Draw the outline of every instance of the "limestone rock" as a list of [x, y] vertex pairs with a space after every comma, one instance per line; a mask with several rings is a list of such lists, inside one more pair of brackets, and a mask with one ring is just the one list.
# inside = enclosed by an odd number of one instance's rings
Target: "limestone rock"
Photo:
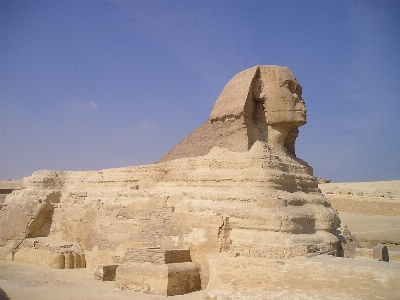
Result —
[[117, 264], [112, 264], [110, 265], [98, 265], [94, 270], [94, 278], [98, 280], [105, 281], [115, 281], [116, 273], [116, 271], [119, 265]]
[[161, 158], [158, 162], [163, 162], [173, 159], [205, 155], [214, 146], [223, 147], [236, 152], [247, 152], [257, 140], [268, 142], [272, 146], [276, 145], [276, 130], [284, 131], [284, 142], [285, 150], [295, 156], [295, 141], [298, 135], [298, 127], [306, 123], [306, 110], [302, 96], [302, 88], [289, 68], [277, 66], [257, 66], [241, 72], [234, 76], [227, 84], [218, 98], [211, 112], [209, 119]]
[[65, 256], [63, 254], [59, 254], [55, 256], [52, 261], [49, 265], [51, 268], [58, 269], [64, 269], [65, 267]]
[[151, 247], [149, 248], [134, 248], [128, 249], [124, 259], [125, 262], [149, 262], [155, 264], [167, 264], [174, 263], [191, 262], [190, 251], [185, 249], [175, 249], [165, 250], [158, 247]]
[[381, 261], [389, 262], [389, 254], [387, 246], [382, 245], [378, 245], [373, 248], [373, 259], [375, 259]]
[[397, 298], [398, 284], [400, 277], [400, 264], [396, 263], [389, 264], [376, 261], [368, 261], [357, 259], [338, 258], [323, 255], [307, 259], [301, 258], [295, 258], [288, 260], [263, 260], [252, 258], [220, 256], [210, 257], [209, 262], [214, 266], [210, 275], [210, 282], [205, 292], [207, 300], [233, 300], [250, 299], [254, 300], [271, 299], [365, 299], [380, 298], [393, 299]]
[[166, 264], [136, 263], [131, 262], [120, 265], [117, 269], [116, 276], [116, 287], [119, 289], [130, 289], [138, 292], [142, 292], [150, 294], [156, 294], [168, 296], [179, 295], [188, 293], [200, 290], [201, 288], [199, 271], [195, 264], [191, 262]]
[[[320, 254], [343, 255], [343, 244], [348, 244], [340, 229], [340, 220], [319, 189], [311, 167], [295, 155], [295, 143], [300, 127], [306, 123], [306, 112], [300, 85], [288, 67], [270, 66], [257, 66], [236, 74], [226, 86], [217, 100], [208, 120], [156, 164], [86, 172], [38, 171], [23, 180], [23, 188], [9, 194], [0, 210], [0, 239], [5, 246], [0, 251], [1, 258], [20, 257], [31, 238], [36, 240], [36, 246], [52, 239], [59, 239], [77, 249], [53, 253], [64, 255], [65, 268], [80, 267], [84, 252], [87, 267], [93, 269], [98, 265], [110, 265], [124, 263], [117, 270], [121, 274], [118, 285], [128, 288], [132, 283], [124, 280], [140, 271], [149, 278], [150, 285], [132, 284], [140, 290], [176, 294], [194, 289], [198, 287], [197, 271], [202, 280], [204, 289], [216, 271], [209, 258], [217, 256], [243, 259], [282, 259], [315, 256]], [[140, 249], [160, 249], [164, 254], [179, 249], [189, 251], [192, 262], [186, 261], [177, 266], [173, 263], [167, 264], [167, 257], [156, 257], [159, 253], [155, 250], [151, 261], [141, 254]], [[132, 253], [138, 254], [142, 261], [126, 262]], [[166, 281], [170, 273], [178, 280]], [[168, 292], [169, 282], [173, 282], [172, 292]], [[156, 273], [164, 274], [158, 279], [154, 279]], [[135, 271], [130, 265], [141, 266]], [[142, 264], [151, 264], [148, 270]], [[156, 264], [160, 259], [164, 264]]]

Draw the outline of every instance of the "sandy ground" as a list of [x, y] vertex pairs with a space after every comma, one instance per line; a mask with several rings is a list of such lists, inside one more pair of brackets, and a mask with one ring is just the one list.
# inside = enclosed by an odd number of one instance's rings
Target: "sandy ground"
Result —
[[[114, 282], [102, 282], [94, 279], [93, 272], [86, 269], [53, 269], [25, 263], [0, 261], [0, 300], [5, 300], [9, 299], [14, 300], [90, 300], [130, 299], [145, 300], [156, 300], [167, 299], [167, 296], [152, 295], [137, 293], [127, 290], [119, 290], [114, 288]], [[202, 291], [180, 296], [174, 296], [173, 299], [180, 300], [186, 300], [203, 299]]]
[[358, 195], [363, 194], [364, 196], [385, 198], [400, 199], [400, 180], [393, 180], [391, 181], [364, 182], [330, 183], [324, 184], [319, 185], [320, 189], [325, 192], [331, 192], [334, 194], [341, 194]]
[[400, 179], [393, 181], [369, 182], [347, 183], [336, 183], [320, 184], [319, 187], [333, 207], [339, 212], [340, 219], [357, 238], [363, 247], [370, 248], [378, 244], [383, 244], [387, 245], [388, 249], [394, 251], [400, 251]]
[[[398, 299], [398, 283], [400, 271], [400, 263], [390, 263], [374, 261], [370, 259], [350, 259], [336, 258], [329, 256], [320, 256], [308, 259], [303, 258], [286, 260], [291, 266], [281, 267], [286, 264], [283, 260], [277, 261], [271, 260], [268, 271], [274, 273], [274, 267], [278, 265], [282, 272], [287, 272], [288, 267], [293, 272], [301, 275], [283, 282], [279, 282], [275, 285], [266, 285], [263, 290], [264, 299], [300, 300], [311, 299], [329, 299], [333, 300], [346, 299], [352, 300], [367, 299]], [[114, 288], [114, 282], [102, 282], [94, 279], [92, 272], [85, 269], [52, 269], [24, 263], [0, 261], [0, 300], [55, 300], [70, 300], [74, 299], [85, 300], [109, 300], [113, 299], [159, 300], [164, 299], [185, 300], [204, 299], [204, 292], [200, 291], [185, 295], [170, 297], [137, 293], [127, 290], [118, 290]], [[365, 269], [374, 269], [369, 272]], [[360, 286], [364, 282], [366, 286]], [[229, 284], [229, 280], [224, 283]]]

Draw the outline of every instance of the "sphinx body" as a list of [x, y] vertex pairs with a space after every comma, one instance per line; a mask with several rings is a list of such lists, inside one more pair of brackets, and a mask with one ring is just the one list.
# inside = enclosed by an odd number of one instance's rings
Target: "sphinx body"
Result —
[[319, 254], [342, 255], [346, 240], [340, 235], [340, 220], [318, 188], [318, 183], [309, 165], [295, 156], [295, 143], [299, 126], [306, 124], [306, 110], [301, 95], [301, 87], [289, 68], [274, 66], [257, 66], [237, 74], [226, 86], [217, 100], [208, 120], [155, 164], [143, 166], [83, 172], [39, 171], [24, 179], [24, 188], [7, 196], [0, 212], [0, 257], [23, 260], [35, 250], [54, 252], [60, 251], [59, 241], [71, 242], [76, 252], [85, 253], [87, 265], [90, 269], [99, 264], [126, 262], [130, 260], [130, 253], [136, 249], [157, 247], [161, 249], [190, 249], [192, 259], [203, 271], [202, 284], [208, 283], [208, 255], [226, 254], [233, 257], [286, 258]]
[[[277, 66], [257, 66], [238, 73], [230, 80], [217, 100], [207, 121], [162, 158], [160, 162], [184, 156], [198, 156], [202, 151], [206, 153], [213, 147], [225, 150], [224, 155], [220, 155], [221, 166], [230, 163], [229, 155], [235, 156], [238, 170], [231, 172], [238, 178], [242, 176], [237, 173], [246, 174], [248, 182], [257, 183], [257, 187], [246, 188], [234, 178], [228, 179], [241, 191], [235, 192], [227, 187], [226, 198], [216, 202], [201, 201], [193, 203], [199, 210], [212, 208], [217, 213], [228, 218], [223, 249], [236, 255], [260, 255], [264, 257], [288, 257], [313, 252], [339, 255], [342, 247], [337, 236], [337, 229], [340, 225], [340, 220], [318, 189], [318, 184], [309, 165], [295, 156], [295, 141], [299, 132], [298, 128], [306, 123], [306, 110], [302, 95], [302, 88], [289, 68]], [[245, 172], [245, 157], [252, 157], [248, 167], [255, 170]], [[214, 148], [209, 155], [218, 151]]]
[[[332, 209], [318, 189], [317, 181], [312, 175], [313, 170], [308, 164], [296, 157], [295, 150], [295, 141], [298, 134], [298, 128], [306, 123], [306, 113], [305, 104], [302, 98], [302, 88], [289, 68], [277, 66], [256, 66], [239, 73], [230, 80], [215, 103], [207, 125], [213, 127], [213, 137], [209, 139], [216, 147], [243, 154], [236, 154], [235, 162], [240, 162], [238, 168], [244, 171], [245, 157], [251, 157], [251, 165], [255, 168], [254, 173], [247, 173], [249, 181], [260, 182], [259, 188], [244, 188], [243, 184], [236, 186], [241, 190], [239, 199], [234, 200], [234, 196], [225, 195], [226, 199], [233, 199], [216, 203], [196, 202], [197, 207], [211, 207], [220, 214], [227, 217], [224, 250], [240, 255], [260, 255], [264, 257], [288, 257], [311, 252], [326, 253], [338, 255], [341, 248], [338, 238], [334, 234], [340, 223], [336, 212]], [[222, 160], [229, 155], [225, 154], [218, 159]], [[229, 164], [230, 157], [224, 163]], [[197, 143], [199, 149], [203, 144]]]

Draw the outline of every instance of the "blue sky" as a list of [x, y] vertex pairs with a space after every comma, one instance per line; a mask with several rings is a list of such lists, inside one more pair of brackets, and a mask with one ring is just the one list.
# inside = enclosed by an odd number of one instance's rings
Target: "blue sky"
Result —
[[154, 162], [207, 119], [214, 103], [225, 85], [236, 73], [256, 65], [280, 65], [290, 67], [303, 87], [303, 95], [308, 111], [308, 123], [301, 128], [296, 144], [297, 155], [314, 167], [314, 175], [335, 181], [367, 181], [400, 179], [400, 1], [134, 1], [0, 1], [0, 180], [16, 179], [28, 176], [36, 170], [87, 170], [149, 164]]

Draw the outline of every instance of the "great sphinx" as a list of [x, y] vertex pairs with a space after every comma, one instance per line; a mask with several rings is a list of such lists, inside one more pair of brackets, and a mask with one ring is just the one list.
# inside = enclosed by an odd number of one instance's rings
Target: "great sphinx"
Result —
[[76, 253], [85, 254], [87, 267], [92, 268], [100, 264], [151, 261], [142, 249], [185, 249], [190, 251], [192, 261], [201, 269], [203, 288], [207, 285], [210, 271], [209, 256], [226, 255], [231, 257], [276, 258], [306, 257], [311, 255], [326, 254], [337, 256], [351, 256], [351, 245], [343, 234], [338, 216], [320, 191], [312, 169], [307, 163], [296, 157], [295, 144], [299, 127], [306, 123], [306, 111], [301, 87], [289, 68], [276, 66], [257, 66], [239, 73], [230, 80], [215, 103], [209, 119], [162, 158], [156, 164], [86, 172], [38, 171], [24, 179], [24, 188], [7, 196], [0, 212], [0, 256], [5, 259], [24, 260], [36, 250], [42, 250], [42, 256], [61, 254], [63, 242]]
[[[248, 254], [266, 257], [277, 257], [297, 255], [301, 251], [305, 254], [311, 252], [341, 255], [343, 238], [339, 234], [340, 221], [336, 213], [319, 190], [317, 181], [310, 166], [295, 155], [295, 142], [299, 132], [298, 128], [306, 123], [306, 110], [302, 95], [302, 88], [289, 68], [277, 66], [257, 66], [241, 72], [234, 76], [225, 87], [217, 100], [207, 121], [162, 158], [160, 162], [183, 156], [197, 156], [210, 151], [218, 154], [222, 165], [235, 165], [237, 169], [231, 173], [238, 177], [227, 176], [226, 181], [236, 182], [236, 189], [231, 188], [225, 198], [213, 203], [208, 203], [204, 206], [212, 207], [220, 214], [228, 217], [226, 224], [228, 241], [224, 249], [238, 255]], [[239, 183], [241, 174], [246, 174], [248, 181]], [[202, 206], [204, 202], [191, 205]], [[254, 172], [249, 171], [254, 166]]]

